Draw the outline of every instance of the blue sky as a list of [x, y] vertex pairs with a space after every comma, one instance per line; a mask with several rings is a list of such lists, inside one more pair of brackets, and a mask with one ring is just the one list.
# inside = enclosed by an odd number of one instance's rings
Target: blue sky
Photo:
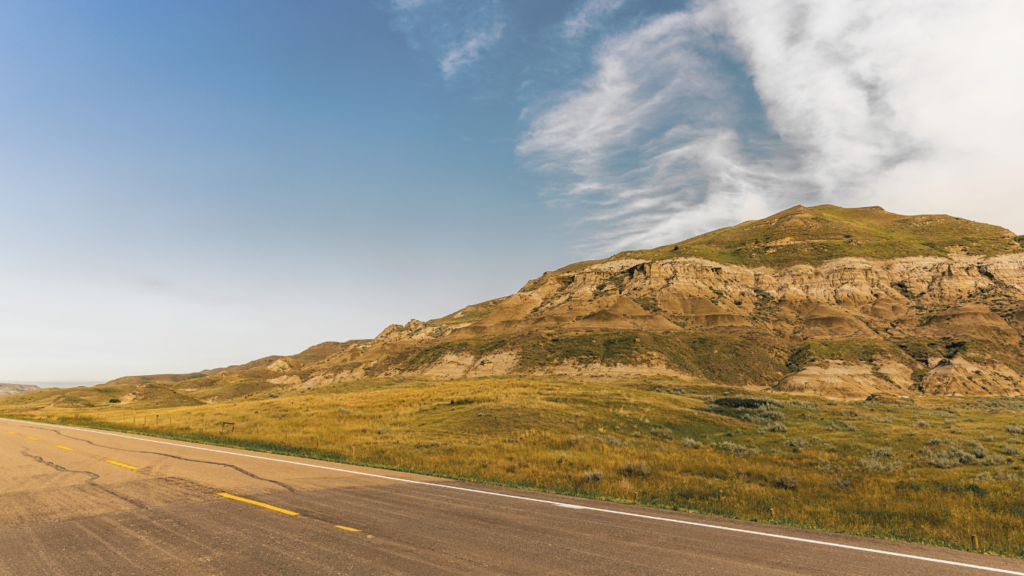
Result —
[[391, 0], [336, 2], [41, 2], [13, 0], [0, 5], [0, 326], [0, 382], [98, 382], [126, 374], [191, 371], [295, 352], [321, 341], [372, 337], [390, 323], [441, 316], [469, 303], [506, 295], [546, 270], [627, 248], [662, 244], [799, 204], [879, 205], [902, 213], [947, 212], [1024, 231], [1021, 182], [1024, 74], [1015, 59], [1024, 49], [1014, 24], [1024, 20], [1021, 5], [1007, 0], [958, 3], [919, 0], [816, 3], [793, 0], [676, 2], [632, 0]]

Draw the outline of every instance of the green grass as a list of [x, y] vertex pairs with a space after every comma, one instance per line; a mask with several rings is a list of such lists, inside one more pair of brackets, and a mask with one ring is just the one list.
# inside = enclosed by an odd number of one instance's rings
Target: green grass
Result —
[[442, 318], [431, 320], [425, 323], [431, 326], [442, 326], [474, 322], [481, 319], [489, 313], [506, 298], [496, 299], [469, 306]]
[[1021, 400], [919, 398], [916, 405], [829, 402], [767, 394], [744, 396], [740, 389], [661, 378], [589, 383], [518, 377], [442, 382], [407, 379], [362, 380], [305, 391], [254, 392], [250, 397], [220, 404], [153, 408], [124, 405], [54, 408], [39, 400], [30, 405], [0, 402], [3, 415], [153, 434], [185, 440], [394, 469], [572, 495], [972, 550], [971, 535], [978, 535], [984, 552], [1024, 558], [1024, 484]]
[[784, 370], [781, 360], [787, 352], [777, 348], [777, 343], [763, 333], [752, 330], [730, 334], [716, 333], [700, 334], [671, 332], [663, 333], [609, 330], [566, 334], [554, 332], [529, 331], [503, 335], [477, 337], [437, 343], [417, 350], [406, 350], [383, 359], [372, 370], [376, 375], [397, 368], [408, 372], [434, 364], [447, 354], [468, 354], [476, 358], [503, 351], [516, 353], [520, 359], [515, 371], [530, 373], [548, 366], [569, 362], [585, 365], [599, 362], [608, 366], [617, 364], [634, 365], [659, 360], [672, 368], [717, 382], [734, 385], [749, 385], [772, 380]]
[[[904, 364], [913, 364], [916, 357], [906, 352], [896, 343], [882, 340], [808, 340], [796, 348], [786, 363], [788, 369], [794, 373], [810, 365], [822, 365], [829, 361], [839, 360], [849, 364], [862, 362], [869, 363], [878, 360], [891, 359]], [[915, 343], [923, 346], [934, 344], [930, 341], [922, 341]], [[925, 356], [923, 362], [927, 362], [927, 356]]]
[[[947, 256], [951, 246], [963, 246], [969, 254], [986, 256], [1024, 252], [1020, 238], [1003, 228], [943, 215], [905, 216], [887, 212], [877, 207], [847, 209], [830, 205], [811, 207], [798, 206], [762, 220], [748, 222], [704, 234], [687, 240], [653, 249], [622, 252], [607, 260], [634, 258], [654, 260], [682, 257], [699, 257], [714, 261], [751, 267], [764, 266], [778, 268], [799, 264], [817, 265], [836, 258], [851, 257], [886, 259], [916, 256]], [[602, 261], [588, 261], [565, 267], [557, 273], [571, 272]], [[781, 242], [793, 242], [787, 245], [772, 245]]]

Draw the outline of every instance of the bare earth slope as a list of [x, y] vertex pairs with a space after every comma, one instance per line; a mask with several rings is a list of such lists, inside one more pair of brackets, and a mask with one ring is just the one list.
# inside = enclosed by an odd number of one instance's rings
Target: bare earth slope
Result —
[[39, 387], [34, 385], [12, 384], [0, 384], [0, 397], [23, 393], [40, 389]]
[[900, 216], [878, 208], [796, 207], [767, 218], [712, 232], [677, 244], [572, 265], [530, 281], [516, 294], [471, 306], [438, 320], [390, 326], [373, 340], [323, 343], [295, 356], [265, 358], [245, 365], [187, 375], [124, 378], [94, 388], [27, 394], [25, 400], [49, 394], [57, 405], [80, 402], [82, 406], [112, 401], [169, 404], [209, 402], [266, 393], [281, 388], [307, 388], [367, 377], [410, 375], [441, 379], [518, 374], [587, 380], [652, 375], [846, 399], [862, 399], [874, 395], [1020, 396], [1024, 363], [1024, 238], [1008, 230], [948, 216]]

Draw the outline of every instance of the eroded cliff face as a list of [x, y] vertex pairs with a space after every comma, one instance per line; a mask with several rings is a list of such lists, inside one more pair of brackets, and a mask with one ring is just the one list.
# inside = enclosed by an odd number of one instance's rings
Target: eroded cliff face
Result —
[[[1024, 362], [1021, 344], [1024, 309], [1024, 254], [988, 258], [957, 255], [948, 258], [918, 257], [880, 261], [848, 257], [816, 267], [801, 265], [779, 270], [728, 265], [692, 257], [653, 261], [626, 259], [600, 263], [570, 272], [545, 274], [510, 297], [490, 302], [482, 317], [470, 322], [427, 323], [416, 321], [388, 327], [374, 340], [356, 343], [296, 373], [286, 357], [269, 366], [280, 382], [305, 387], [367, 377], [408, 374], [445, 379], [516, 373], [574, 378], [582, 380], [654, 375], [696, 380], [728, 381], [728, 367], [743, 364], [742, 352], [718, 363], [716, 338], [739, 338], [740, 344], [769, 351], [785, 369], [766, 368], [740, 383], [784, 392], [859, 400], [874, 394], [1002, 395], [1020, 395]], [[670, 349], [637, 338], [634, 346], [628, 334], [658, 335], [694, 348], [690, 365], [678, 360]], [[600, 338], [607, 349], [609, 334], [632, 345], [629, 354], [609, 355], [578, 348]], [[708, 347], [708, 358], [701, 357], [691, 336]], [[577, 348], [557, 348], [571, 338]]]

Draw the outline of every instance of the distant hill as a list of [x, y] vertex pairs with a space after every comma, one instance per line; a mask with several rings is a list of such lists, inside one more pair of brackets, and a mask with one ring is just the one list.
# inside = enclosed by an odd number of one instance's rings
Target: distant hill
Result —
[[41, 389], [39, 387], [34, 385], [12, 384], [0, 384], [0, 397], [28, 392]]
[[1024, 392], [1024, 237], [1005, 229], [945, 215], [902, 216], [877, 207], [848, 209], [827, 205], [792, 208], [762, 220], [747, 222], [659, 248], [624, 252], [606, 259], [575, 263], [530, 281], [516, 294], [463, 308], [440, 319], [389, 326], [374, 339], [323, 343], [294, 356], [271, 356], [242, 365], [190, 374], [128, 377], [90, 388], [40, 391], [18, 396], [16, 402], [85, 407], [106, 402], [185, 405], [264, 396], [282, 388], [301, 389], [369, 378], [409, 377], [443, 379], [515, 374], [585, 380], [661, 375], [692, 381], [859, 400], [873, 395], [1017, 396]]

